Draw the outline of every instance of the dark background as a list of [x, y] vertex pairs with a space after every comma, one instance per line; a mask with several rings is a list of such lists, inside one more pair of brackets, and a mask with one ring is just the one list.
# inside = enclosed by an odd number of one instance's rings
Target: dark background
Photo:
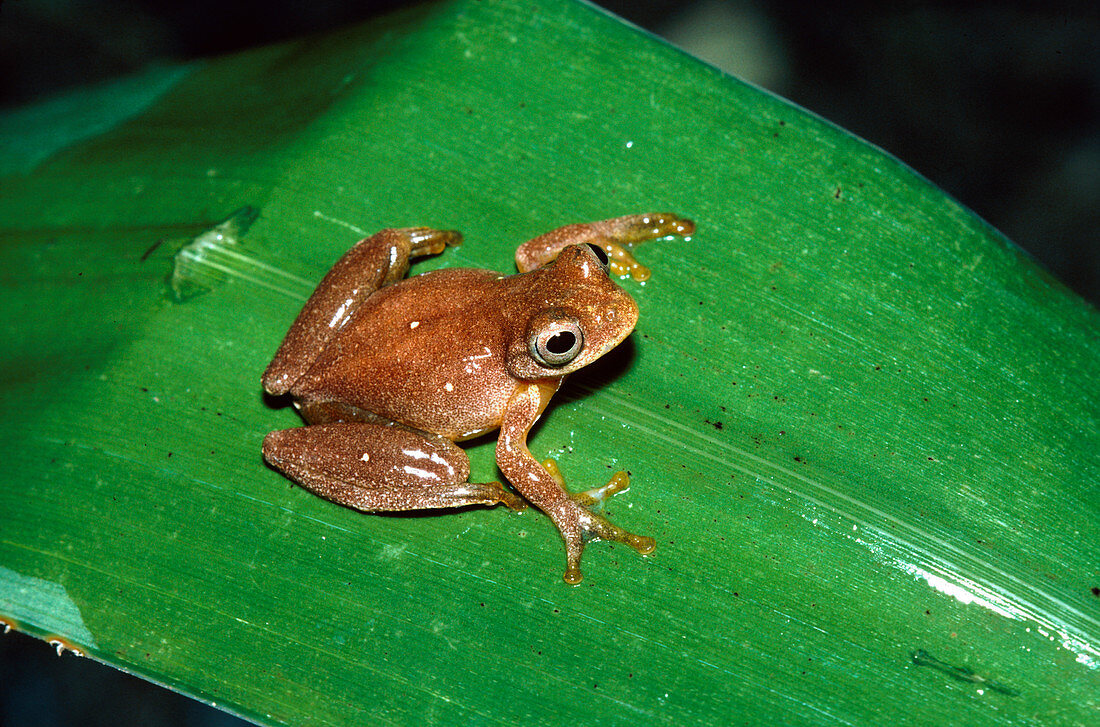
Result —
[[[1095, 306], [1100, 301], [1100, 3], [835, 3], [731, 0], [603, 0], [602, 6], [664, 37], [718, 67], [787, 98], [893, 153], [994, 225]], [[379, 12], [410, 3], [393, 0], [378, 2], [215, 0], [4, 0], [0, 5], [0, 111], [138, 71], [150, 64], [206, 57], [369, 19]], [[0, 638], [0, 727], [121, 724], [203, 726], [241, 724], [234, 718], [110, 668], [67, 654], [59, 658], [47, 644], [14, 632]]]

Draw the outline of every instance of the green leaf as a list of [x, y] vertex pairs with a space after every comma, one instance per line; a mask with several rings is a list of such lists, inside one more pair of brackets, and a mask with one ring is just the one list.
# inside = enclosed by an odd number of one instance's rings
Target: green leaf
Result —
[[[854, 723], [1089, 724], [1100, 712], [1100, 317], [981, 221], [896, 160], [801, 109], [728, 77], [585, 5], [547, 1], [426, 5], [359, 28], [150, 74], [13, 114], [0, 123], [5, 155], [0, 182], [1, 255], [6, 486], [0, 489], [0, 616], [15, 626], [265, 724], [445, 723], [604, 724]], [[604, 542], [587, 548], [582, 586], [564, 585], [561, 538], [541, 513], [485, 509], [413, 517], [367, 516], [316, 498], [262, 465], [261, 437], [300, 420], [262, 398], [258, 377], [313, 284], [365, 230], [422, 224], [463, 230], [467, 242], [415, 268], [466, 265], [509, 271], [515, 245], [561, 224], [653, 210], [673, 210], [699, 223], [692, 239], [655, 242], [637, 253], [654, 274], [645, 285], [624, 281], [642, 311], [635, 335], [616, 355], [571, 379], [531, 440], [536, 454], [557, 456], [574, 489], [602, 483], [611, 469], [630, 469], [634, 487], [606, 507], [618, 524], [659, 540], [650, 558]], [[491, 439], [470, 448], [475, 478], [495, 478]]]

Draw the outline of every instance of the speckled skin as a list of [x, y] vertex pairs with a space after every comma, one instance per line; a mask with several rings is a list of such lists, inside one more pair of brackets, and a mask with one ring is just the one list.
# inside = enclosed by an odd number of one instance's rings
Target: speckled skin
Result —
[[[633, 329], [639, 312], [632, 298], [608, 277], [606, 256], [595, 251], [672, 234], [691, 234], [693, 223], [669, 214], [631, 216], [561, 228], [524, 243], [515, 254], [521, 275], [502, 276], [487, 270], [442, 269], [403, 280], [411, 258], [437, 253], [461, 240], [459, 233], [422, 228], [388, 229], [358, 243], [335, 264], [306, 304], [264, 374], [263, 387], [273, 395], [290, 394], [309, 426], [269, 433], [263, 444], [264, 457], [274, 467], [323, 498], [365, 511], [388, 511], [503, 503], [520, 510], [525, 502], [498, 483], [468, 483], [469, 461], [455, 442], [500, 428], [496, 453], [499, 469], [525, 500], [550, 516], [566, 541], [567, 556], [566, 582], [578, 583], [583, 545], [593, 539], [617, 540], [647, 554], [655, 547], [653, 539], [626, 533], [586, 508], [595, 499], [590, 493], [568, 494], [557, 471], [538, 462], [528, 450], [525, 438], [566, 375], [589, 364], [619, 344]], [[625, 478], [606, 493], [625, 488]]]

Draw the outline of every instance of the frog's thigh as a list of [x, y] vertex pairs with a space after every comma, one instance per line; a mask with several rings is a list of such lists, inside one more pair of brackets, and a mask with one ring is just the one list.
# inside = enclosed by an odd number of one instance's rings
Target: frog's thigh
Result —
[[319, 354], [335, 337], [343, 324], [335, 325], [341, 319], [346, 322], [375, 291], [402, 279], [407, 272], [410, 258], [439, 253], [448, 245], [458, 244], [462, 237], [457, 231], [443, 231], [426, 228], [385, 229], [355, 245], [337, 261], [308, 299], [262, 377], [263, 386], [268, 393], [279, 396], [288, 393], [306, 373]]
[[498, 483], [474, 484], [466, 482], [469, 474], [469, 462], [462, 449], [444, 438], [424, 436], [401, 428], [369, 423], [334, 423], [270, 432], [263, 442], [263, 454], [270, 464], [307, 489], [329, 500], [364, 511], [395, 511], [464, 506], [478, 504], [491, 505], [500, 502], [515, 506], [519, 500]]

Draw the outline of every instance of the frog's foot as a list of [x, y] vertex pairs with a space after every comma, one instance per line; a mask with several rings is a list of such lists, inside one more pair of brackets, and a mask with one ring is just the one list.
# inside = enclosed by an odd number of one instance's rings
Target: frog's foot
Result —
[[[620, 471], [615, 473], [606, 485], [578, 493], [570, 494], [568, 499], [551, 508], [547, 512], [559, 529], [566, 543], [567, 557], [567, 568], [563, 577], [567, 583], [576, 584], [582, 580], [580, 561], [584, 546], [592, 540], [605, 540], [626, 544], [643, 556], [653, 552], [656, 544], [654, 538], [630, 533], [615, 525], [599, 514], [593, 512], [588, 508], [601, 504], [604, 500], [629, 488], [629, 478], [625, 472]], [[554, 480], [564, 488], [564, 479], [554, 460], [548, 459], [541, 463]]]
[[441, 253], [446, 247], [459, 245], [462, 241], [462, 234], [455, 230], [440, 230], [425, 227], [407, 228], [399, 232], [408, 235], [410, 242], [409, 258], [414, 258]]
[[617, 234], [599, 242], [609, 257], [611, 273], [621, 276], [630, 276], [638, 282], [643, 282], [650, 277], [652, 271], [637, 261], [632, 252], [633, 248], [639, 243], [671, 235], [691, 235], [695, 228], [693, 221], [668, 213], [655, 213], [646, 215], [636, 215], [609, 221], [622, 223], [622, 230], [616, 230]]
[[523, 273], [546, 264], [555, 259], [562, 249], [574, 244], [587, 243], [598, 245], [607, 253], [610, 263], [611, 272], [619, 276], [631, 275], [635, 280], [644, 281], [649, 277], [650, 271], [639, 263], [632, 254], [632, 248], [640, 243], [673, 235], [691, 235], [695, 229], [694, 221], [671, 213], [649, 213], [621, 217], [590, 223], [568, 225], [535, 238], [521, 245], [516, 252], [517, 268]]

